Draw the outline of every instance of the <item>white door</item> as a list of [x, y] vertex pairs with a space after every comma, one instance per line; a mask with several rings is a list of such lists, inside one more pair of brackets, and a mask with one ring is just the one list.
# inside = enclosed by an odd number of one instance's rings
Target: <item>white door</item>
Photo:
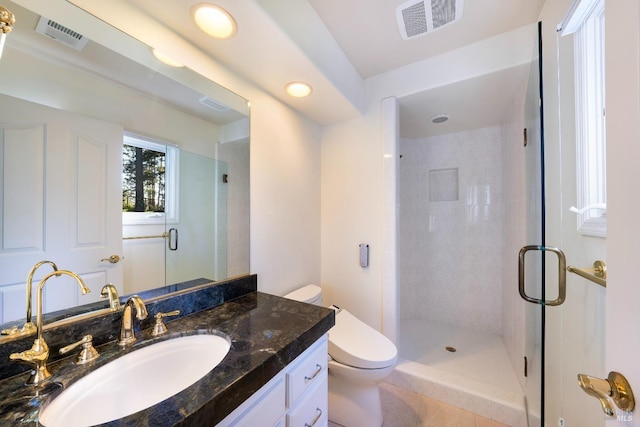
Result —
[[[560, 247], [565, 253], [567, 264], [585, 270], [591, 268], [596, 260], [608, 262], [605, 237], [593, 235], [594, 230], [578, 230], [578, 214], [571, 211], [572, 207], [583, 208], [585, 204], [578, 196], [578, 178], [587, 167], [577, 158], [579, 150], [577, 146], [574, 47], [574, 35], [556, 36], [556, 26], [548, 22], [543, 38], [547, 47], [545, 54], [545, 105], [550, 107], [546, 122], [547, 150], [547, 244]], [[577, 382], [577, 375], [583, 373], [604, 378], [605, 318], [606, 288], [574, 273], [566, 272], [566, 300], [561, 306], [546, 308], [546, 341], [545, 410], [547, 425], [558, 425], [562, 423], [569, 426], [594, 427], [602, 425], [605, 416], [598, 401], [581, 390]], [[557, 292], [556, 261], [547, 263], [547, 279], [548, 293], [553, 297]], [[562, 9], [556, 23], [561, 20], [567, 9]], [[602, 216], [603, 210], [593, 210], [593, 215]]]
[[611, 418], [604, 414], [600, 402], [582, 391], [577, 383], [576, 375], [582, 373], [605, 379], [610, 371], [620, 371], [629, 381], [632, 389], [640, 394], [640, 287], [637, 282], [640, 277], [640, 264], [637, 258], [637, 245], [640, 235], [639, 215], [640, 161], [640, 73], [638, 69], [640, 58], [640, 8], [638, 2], [619, 2], [607, 1], [605, 7], [605, 30], [607, 182], [607, 239], [586, 236], [576, 230], [576, 215], [569, 211], [569, 207], [578, 205], [576, 198], [576, 157], [575, 136], [572, 132], [574, 120], [571, 104], [574, 97], [571, 78], [574, 57], [567, 45], [573, 41], [569, 38], [556, 38], [554, 24], [544, 35], [549, 52], [545, 57], [546, 106], [558, 109], [559, 124], [547, 119], [547, 135], [557, 135], [560, 142], [557, 146], [548, 143], [547, 160], [548, 182], [562, 183], [559, 189], [548, 185], [549, 229], [546, 243], [562, 247], [566, 253], [568, 263], [580, 267], [590, 267], [595, 260], [604, 260], [608, 266], [606, 288], [573, 274], [567, 275], [567, 295], [565, 303], [560, 307], [547, 309], [547, 371], [545, 387], [546, 426], [560, 425], [560, 419], [568, 426], [640, 426], [638, 410], [629, 414], [619, 410]]
[[[608, 209], [607, 214], [608, 232], [607, 237], [608, 281], [606, 301], [605, 369], [602, 374], [615, 370], [625, 375], [638, 398], [640, 394], [640, 258], [638, 247], [640, 240], [640, 95], [640, 1], [606, 1], [606, 81], [607, 129], [607, 175]], [[607, 427], [614, 426], [640, 426], [640, 411], [638, 407], [629, 417], [606, 423]]]
[[[4, 96], [0, 100], [0, 122], [2, 151], [0, 155], [2, 206], [2, 216], [0, 258], [0, 320], [4, 322], [25, 317], [25, 281], [30, 268], [39, 261], [48, 260], [55, 262], [59, 269], [71, 270], [81, 275], [92, 292], [82, 297], [77, 286], [67, 275], [49, 280], [44, 290], [45, 311], [52, 311], [99, 300], [102, 286], [111, 281], [122, 292], [122, 263], [111, 263], [103, 260], [122, 253], [120, 191], [122, 129], [118, 126]], [[43, 265], [34, 278], [34, 298], [38, 280], [52, 268]]]

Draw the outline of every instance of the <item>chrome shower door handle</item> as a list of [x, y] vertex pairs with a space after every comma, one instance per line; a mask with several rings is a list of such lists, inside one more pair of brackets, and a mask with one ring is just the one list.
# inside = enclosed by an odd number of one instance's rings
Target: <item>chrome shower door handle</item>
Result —
[[[549, 306], [556, 306], [560, 305], [565, 301], [566, 295], [566, 259], [563, 251], [558, 248], [554, 247], [535, 245], [529, 245], [520, 249], [519, 256], [519, 266], [518, 270], [519, 274], [519, 292], [521, 297], [528, 302]], [[533, 250], [545, 252], [548, 251], [555, 253], [558, 258], [558, 297], [554, 300], [545, 300], [527, 296], [525, 288], [525, 253]]]

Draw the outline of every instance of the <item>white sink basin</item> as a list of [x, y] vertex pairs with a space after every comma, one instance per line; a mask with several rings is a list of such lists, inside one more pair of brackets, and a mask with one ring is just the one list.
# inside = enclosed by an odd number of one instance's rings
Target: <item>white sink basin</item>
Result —
[[215, 335], [191, 335], [160, 342], [127, 354], [97, 369], [76, 382], [66, 389], [40, 412], [40, 423], [47, 427], [60, 426], [66, 427], [95, 425], [119, 419], [152, 406], [178, 393], [196, 382], [220, 363], [230, 349], [230, 341], [226, 338]]

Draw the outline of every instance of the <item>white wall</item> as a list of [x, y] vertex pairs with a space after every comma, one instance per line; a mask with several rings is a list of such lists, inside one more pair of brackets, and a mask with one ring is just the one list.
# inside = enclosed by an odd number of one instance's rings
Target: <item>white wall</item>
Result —
[[299, 115], [271, 97], [256, 92], [251, 95], [251, 136], [250, 153], [251, 173], [250, 177], [251, 197], [251, 272], [257, 274], [259, 291], [282, 295], [304, 284], [320, 283], [320, 126]]
[[[378, 107], [362, 118], [328, 127], [324, 131], [322, 139], [321, 169], [322, 191], [321, 222], [322, 238], [322, 287], [325, 295], [324, 302], [346, 308], [356, 316], [376, 328], [382, 329], [382, 292], [383, 254], [385, 249], [382, 244], [383, 232], [383, 152]], [[370, 245], [369, 267], [361, 268], [359, 262], [359, 246], [362, 242]]]
[[[502, 132], [499, 126], [417, 139], [400, 139], [399, 177], [398, 276], [400, 318], [421, 319], [491, 335], [502, 335], [502, 270], [503, 266], [502, 245]], [[440, 194], [441, 190], [450, 190], [445, 194]]]

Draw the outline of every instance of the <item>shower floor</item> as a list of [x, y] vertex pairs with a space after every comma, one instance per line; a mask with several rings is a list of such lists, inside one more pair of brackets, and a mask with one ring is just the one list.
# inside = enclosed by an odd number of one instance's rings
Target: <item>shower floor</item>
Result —
[[501, 337], [480, 334], [474, 331], [467, 331], [421, 320], [403, 319], [400, 324], [399, 345], [399, 361], [389, 381], [394, 384], [514, 427], [525, 426], [524, 395], [507, 353]]

